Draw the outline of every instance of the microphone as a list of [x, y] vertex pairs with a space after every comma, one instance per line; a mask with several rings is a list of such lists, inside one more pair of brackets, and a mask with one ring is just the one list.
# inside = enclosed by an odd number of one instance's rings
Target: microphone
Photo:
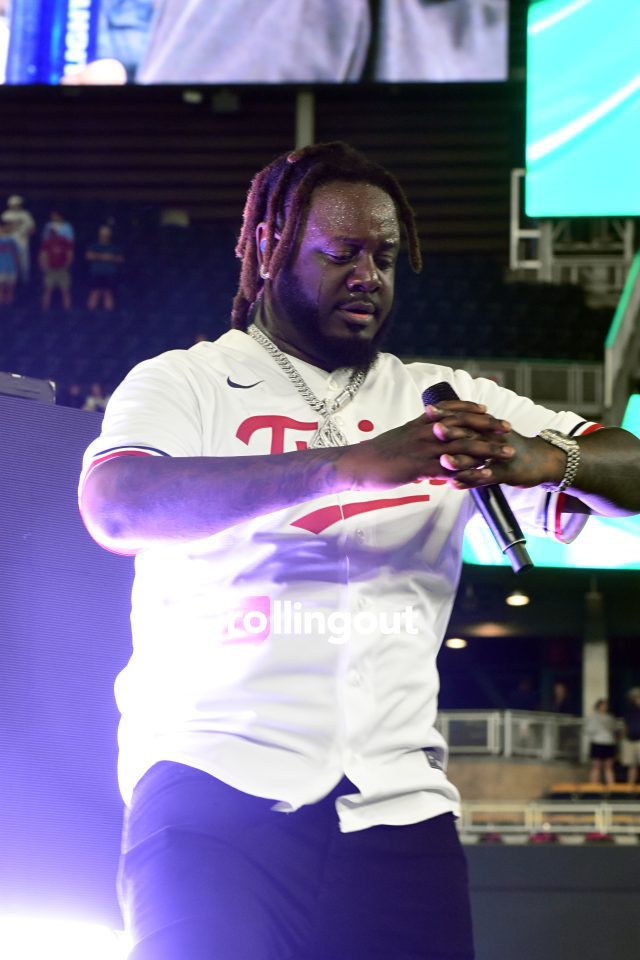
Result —
[[[526, 548], [526, 540], [499, 484], [493, 484], [469, 490], [476, 505], [492, 533], [501, 552], [507, 556], [515, 573], [534, 567]], [[459, 399], [449, 382], [442, 381], [424, 390], [422, 394], [423, 404], [437, 406], [440, 401]]]

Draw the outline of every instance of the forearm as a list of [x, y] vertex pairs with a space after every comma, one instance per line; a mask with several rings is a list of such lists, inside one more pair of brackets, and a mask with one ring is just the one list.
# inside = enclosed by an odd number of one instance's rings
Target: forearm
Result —
[[[640, 440], [632, 434], [619, 428], [605, 428], [576, 438], [580, 448], [580, 460], [574, 483], [565, 490], [569, 495], [563, 502], [561, 509], [568, 512], [580, 512], [588, 509], [606, 516], [627, 516], [640, 512]], [[455, 474], [455, 486], [467, 489], [490, 483], [504, 483], [518, 487], [560, 484], [566, 472], [567, 456], [565, 452], [540, 437], [525, 437], [512, 430], [504, 435], [510, 454], [498, 458], [491, 454], [490, 469], [467, 469], [468, 458], [456, 457], [453, 464], [447, 461], [446, 466], [464, 467]]]
[[89, 531], [100, 544], [116, 552], [135, 553], [153, 544], [194, 540], [210, 536], [240, 522], [349, 487], [349, 481], [337, 465], [346, 448], [330, 448], [275, 455], [224, 458], [202, 457], [183, 458], [122, 456], [97, 466], [87, 479], [81, 497], [82, 516]]
[[610, 516], [624, 516], [640, 512], [640, 440], [626, 431], [617, 427], [597, 431], [579, 438], [581, 457], [575, 483], [569, 492], [579, 498], [595, 512]]

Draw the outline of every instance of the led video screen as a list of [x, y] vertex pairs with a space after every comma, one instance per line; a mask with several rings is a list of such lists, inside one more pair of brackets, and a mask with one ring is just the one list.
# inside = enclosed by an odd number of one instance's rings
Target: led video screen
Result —
[[528, 10], [527, 53], [526, 213], [531, 217], [632, 216], [640, 215], [640, 181], [637, 158], [640, 152], [640, 3], [636, 0], [536, 0]]
[[[527, 547], [535, 566], [577, 569], [599, 569], [640, 570], [640, 515], [615, 518], [604, 518], [593, 515], [575, 541], [566, 545], [552, 539], [529, 536]], [[463, 553], [464, 562], [487, 565], [508, 565], [509, 561], [500, 553], [486, 525], [480, 516], [476, 514], [467, 525]], [[629, 400], [622, 424], [623, 428], [640, 438], [640, 394], [633, 394]]]
[[0, 73], [8, 84], [53, 84], [184, 83], [221, 84], [385, 82], [472, 81], [505, 80], [507, 75], [509, 0], [255, 0], [16, 0], [0, 0]]

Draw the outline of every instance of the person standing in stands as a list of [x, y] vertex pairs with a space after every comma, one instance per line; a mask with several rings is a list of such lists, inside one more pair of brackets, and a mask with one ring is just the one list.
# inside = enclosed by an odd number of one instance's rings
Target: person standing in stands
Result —
[[623, 717], [624, 726], [625, 748], [624, 762], [628, 769], [628, 782], [635, 785], [638, 781], [638, 772], [640, 765], [640, 687], [634, 687], [627, 692], [628, 705]]
[[42, 309], [46, 311], [50, 308], [54, 291], [59, 289], [63, 310], [71, 310], [71, 268], [74, 258], [74, 242], [67, 228], [69, 226], [61, 215], [54, 211], [51, 216], [48, 228], [44, 232], [38, 256], [38, 262], [43, 278]]
[[600, 698], [595, 703], [593, 713], [588, 717], [585, 728], [590, 747], [591, 766], [589, 779], [590, 783], [599, 783], [604, 779], [605, 784], [610, 785], [615, 782], [614, 769], [614, 761], [616, 749], [616, 719], [609, 711], [608, 699]]
[[89, 292], [87, 306], [90, 311], [102, 309], [112, 312], [115, 307], [115, 299], [120, 271], [124, 260], [120, 247], [112, 242], [112, 228], [108, 225], [103, 225], [99, 228], [97, 241], [91, 244], [86, 250], [85, 257], [89, 264]]
[[64, 236], [72, 242], [75, 242], [75, 232], [71, 223], [65, 219], [61, 212], [57, 209], [53, 209], [50, 213], [49, 219], [46, 223], [42, 231], [42, 240], [46, 240], [50, 232], [55, 232]]
[[19, 268], [19, 251], [10, 224], [0, 220], [0, 306], [10, 306], [14, 300]]
[[12, 195], [8, 199], [6, 208], [1, 217], [2, 221], [10, 226], [11, 232], [18, 248], [19, 268], [19, 279], [24, 283], [28, 282], [30, 275], [30, 239], [36, 229], [34, 220], [30, 212], [25, 209], [23, 198], [17, 195]]

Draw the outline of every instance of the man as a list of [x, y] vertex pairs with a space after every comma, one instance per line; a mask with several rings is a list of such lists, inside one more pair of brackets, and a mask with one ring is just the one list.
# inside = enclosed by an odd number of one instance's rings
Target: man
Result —
[[[470, 487], [503, 482], [520, 514], [562, 538], [577, 533], [590, 508], [611, 514], [640, 511], [640, 442], [620, 429], [599, 430], [576, 415], [545, 410], [489, 381], [427, 363], [407, 364], [378, 350], [389, 321], [402, 227], [414, 269], [421, 263], [412, 210], [392, 175], [341, 143], [315, 145], [277, 159], [257, 175], [249, 192], [238, 247], [243, 266], [229, 333], [138, 365], [115, 392], [106, 411], [102, 436], [86, 452], [80, 500], [87, 527], [104, 547], [137, 555], [133, 608], [134, 654], [116, 685], [121, 712], [119, 781], [128, 810], [121, 873], [123, 903], [134, 942], [133, 959], [304, 960], [469, 960], [473, 955], [465, 863], [453, 824], [460, 797], [446, 778], [446, 745], [434, 729], [438, 683], [435, 660], [457, 588], [464, 524], [473, 511]], [[423, 409], [422, 390], [446, 380], [461, 398]], [[580, 437], [573, 450], [567, 440], [535, 436], [548, 426]]]
[[115, 309], [115, 297], [120, 272], [124, 259], [120, 247], [112, 241], [112, 228], [108, 225], [100, 225], [97, 240], [89, 245], [85, 253], [85, 258], [89, 264], [89, 292], [87, 302], [87, 309], [91, 311], [102, 309], [110, 312]]
[[640, 688], [635, 687], [627, 692], [628, 705], [623, 716], [625, 742], [623, 746], [625, 754], [623, 761], [628, 767], [627, 775], [629, 784], [634, 785], [638, 782], [638, 771], [640, 767]]
[[31, 214], [24, 206], [24, 201], [22, 197], [17, 195], [11, 195], [7, 201], [7, 206], [1, 218], [4, 223], [8, 224], [18, 248], [19, 266], [19, 279], [24, 283], [28, 282], [30, 274], [30, 239], [35, 230], [35, 222]]
[[0, 306], [9, 306], [13, 303], [18, 278], [19, 260], [19, 253], [18, 246], [13, 236], [10, 224], [0, 220]]
[[125, 83], [128, 79], [143, 83], [304, 83], [356, 82], [365, 78], [390, 82], [496, 80], [507, 78], [507, 0], [269, 0], [243, 0], [242, 4], [229, 0], [214, 5], [203, 0], [112, 0], [101, 11], [98, 55], [102, 58], [63, 78], [65, 84]]
[[53, 211], [49, 222], [45, 230], [38, 255], [38, 263], [43, 276], [42, 311], [50, 310], [53, 293], [56, 289], [60, 292], [61, 303], [64, 310], [71, 310], [71, 268], [74, 258], [74, 244], [73, 235], [69, 233], [71, 227], [57, 211]]
[[53, 209], [50, 213], [49, 218], [42, 231], [41, 240], [45, 241], [50, 233], [56, 233], [63, 236], [73, 243], [75, 243], [75, 232], [74, 228], [70, 222], [66, 220], [62, 213], [58, 209]]

